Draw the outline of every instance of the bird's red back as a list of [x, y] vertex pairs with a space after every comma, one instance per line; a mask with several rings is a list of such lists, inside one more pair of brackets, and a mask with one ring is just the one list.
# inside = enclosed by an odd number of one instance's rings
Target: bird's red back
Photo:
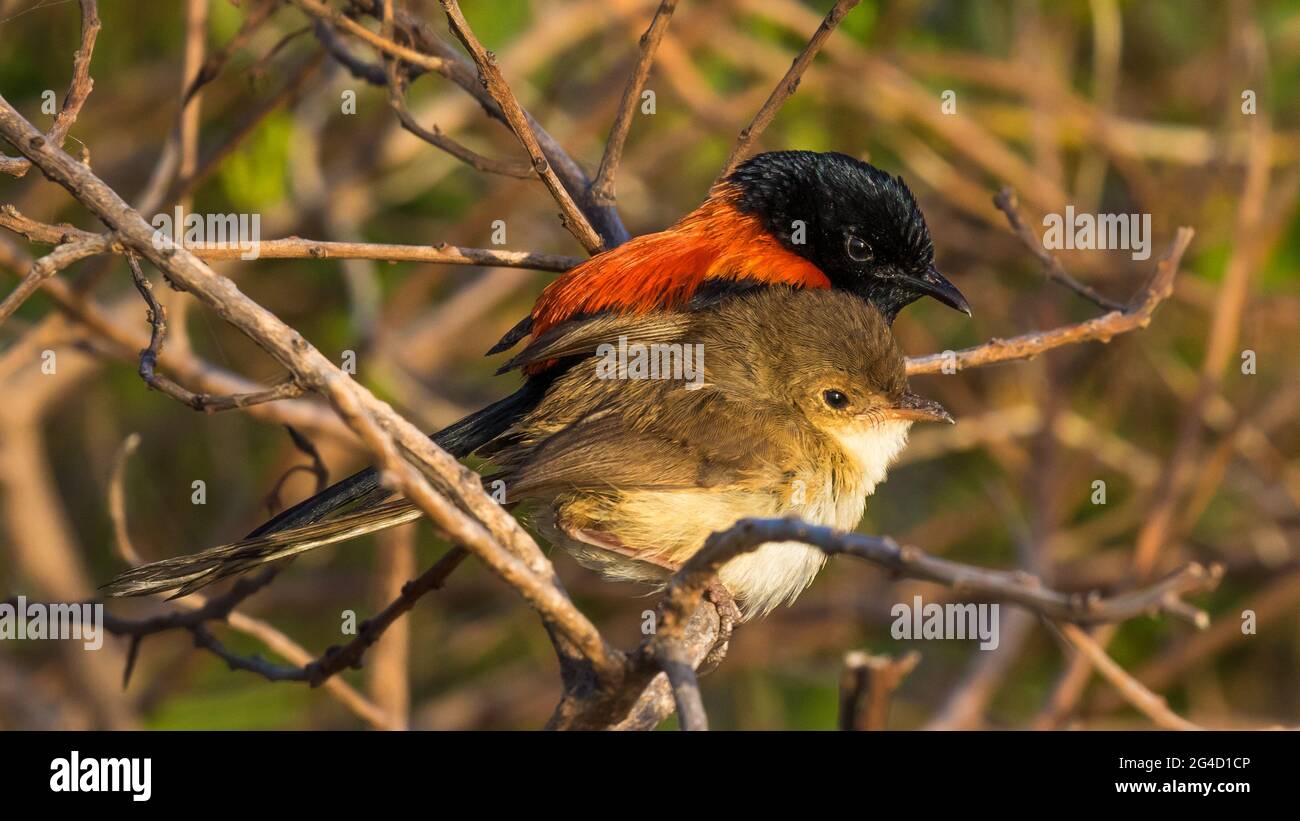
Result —
[[717, 187], [705, 203], [667, 230], [637, 237], [614, 249], [591, 258], [552, 282], [538, 299], [532, 313], [532, 333], [534, 337], [566, 319], [608, 311], [635, 314], [684, 306], [707, 280], [747, 280], [814, 288], [830, 288], [831, 282], [818, 266], [785, 248], [763, 225], [759, 218], [736, 209], [736, 191], [726, 184]]

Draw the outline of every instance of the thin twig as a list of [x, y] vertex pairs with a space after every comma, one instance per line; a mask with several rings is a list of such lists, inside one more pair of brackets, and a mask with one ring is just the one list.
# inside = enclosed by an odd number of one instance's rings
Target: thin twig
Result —
[[469, 52], [478, 68], [484, 87], [500, 107], [510, 127], [526, 150], [533, 167], [561, 209], [561, 221], [589, 253], [595, 254], [603, 250], [603, 242], [557, 176], [539, 144], [537, 135], [497, 65], [495, 56], [484, 48], [467, 23], [456, 0], [440, 0], [453, 32]]
[[1109, 299], [1089, 286], [1077, 280], [1067, 272], [1057, 257], [1046, 250], [1039, 239], [1023, 220], [1019, 212], [1015, 192], [1008, 186], [1001, 189], [993, 198], [994, 203], [1006, 216], [1011, 228], [1028, 251], [1040, 261], [1048, 278], [1062, 285], [1107, 311], [1123, 311], [1126, 306], [1122, 303]]
[[[89, 73], [95, 42], [101, 25], [95, 0], [80, 0], [81, 18], [81, 40], [73, 61], [73, 75], [62, 105], [51, 128], [44, 137], [57, 147], [62, 146], [92, 90], [94, 82]], [[23, 157], [11, 157], [0, 154], [0, 171], [16, 177], [23, 177], [31, 167], [30, 161]]]
[[307, 392], [293, 377], [266, 390], [228, 395], [217, 395], [192, 392], [165, 376], [156, 372], [157, 361], [167, 334], [166, 310], [153, 293], [153, 285], [143, 273], [135, 253], [128, 252], [126, 256], [135, 286], [147, 304], [151, 335], [149, 345], [140, 351], [138, 373], [148, 386], [198, 411], [208, 413], [239, 409], [301, 396]]
[[[1222, 567], [1190, 564], [1155, 584], [1107, 597], [1097, 593], [1071, 594], [1045, 588], [1033, 575], [1023, 572], [990, 570], [932, 556], [915, 547], [899, 545], [891, 539], [841, 532], [791, 518], [742, 520], [729, 529], [712, 534], [701, 549], [683, 564], [667, 585], [655, 631], [628, 659], [628, 668], [620, 686], [562, 702], [550, 726], [566, 728], [588, 728], [623, 722], [659, 671], [658, 650], [664, 643], [681, 642], [689, 636], [698, 645], [700, 614], [715, 609], [712, 604], [701, 607], [703, 597], [716, 581], [718, 570], [731, 559], [771, 542], [799, 542], [817, 547], [829, 555], [844, 555], [872, 562], [899, 576], [941, 583], [966, 596], [1014, 603], [1056, 621], [1085, 624], [1121, 622], [1145, 614], [1164, 612], [1203, 627], [1207, 618], [1199, 611], [1184, 606], [1179, 597], [1214, 589], [1222, 576]], [[718, 622], [712, 622], [714, 633], [702, 637], [709, 646], [716, 641]]]
[[[436, 72], [458, 86], [475, 100], [489, 117], [510, 128], [510, 123], [501, 107], [482, 83], [476, 66], [443, 40], [426, 21], [400, 7], [394, 10], [394, 25], [401, 36], [423, 52], [441, 57], [445, 64]], [[571, 196], [608, 247], [614, 247], [628, 240], [629, 234], [614, 206], [596, 204], [590, 192], [591, 183], [583, 169], [549, 132], [524, 110], [525, 120], [535, 135], [551, 166]], [[337, 37], [332, 45], [328, 39], [321, 39], [326, 50], [358, 79], [377, 86], [387, 85], [384, 66], [366, 63], [337, 46]], [[381, 20], [383, 12], [382, 0], [352, 0], [352, 6]], [[419, 66], [403, 65], [404, 72], [411, 81], [424, 72]]]
[[436, 124], [430, 129], [426, 129], [417, 122], [406, 105], [403, 82], [396, 69], [395, 60], [388, 62], [388, 100], [400, 123], [409, 133], [480, 171], [499, 174], [518, 179], [526, 179], [536, 176], [532, 167], [528, 162], [512, 160], [499, 160], [482, 155], [443, 133]]
[[590, 192], [593, 199], [598, 205], [611, 206], [615, 205], [615, 179], [622, 157], [624, 145], [631, 127], [632, 118], [640, 100], [641, 92], [650, 72], [656, 51], [666, 31], [678, 0], [662, 0], [647, 30], [640, 38], [638, 59], [624, 91], [618, 113], [612, 126], [595, 180], [591, 186]]
[[1098, 593], [1072, 594], [1050, 590], [1029, 573], [979, 568], [930, 555], [915, 547], [897, 544], [893, 539], [839, 532], [793, 519], [744, 519], [730, 529], [713, 534], [699, 551], [677, 571], [667, 589], [668, 607], [655, 635], [673, 634], [690, 615], [719, 568], [729, 560], [769, 542], [799, 541], [819, 548], [829, 555], [844, 555], [872, 562], [903, 576], [944, 584], [966, 595], [1018, 604], [1054, 620], [1086, 624], [1119, 622], [1149, 613], [1164, 612], [1204, 628], [1203, 614], [1170, 605], [1179, 596], [1214, 589], [1222, 576], [1222, 566], [1191, 563], [1152, 585], [1106, 597]]
[[859, 0], [837, 0], [800, 54], [795, 58], [790, 67], [749, 124], [740, 132], [737, 141], [718, 176], [722, 178], [730, 174], [751, 151], [758, 139], [775, 117], [776, 113], [797, 88], [803, 74], [834, 30], [847, 13], [858, 4]]
[[1066, 639], [1078, 649], [1088, 660], [1116, 689], [1129, 703], [1162, 728], [1180, 730], [1199, 730], [1203, 728], [1174, 713], [1163, 698], [1147, 688], [1112, 659], [1098, 642], [1077, 626], [1072, 624], [1061, 624], [1060, 628]]
[[360, 624], [356, 637], [343, 647], [331, 647], [319, 659], [308, 666], [308, 680], [313, 687], [320, 686], [337, 673], [346, 669], [359, 669], [366, 650], [375, 644], [393, 622], [409, 611], [422, 596], [432, 591], [441, 589], [448, 577], [469, 554], [465, 549], [454, 547], [437, 562], [419, 577], [404, 584], [399, 596], [379, 613]]
[[293, 4], [312, 16], [354, 35], [384, 53], [400, 59], [429, 71], [439, 71], [445, 62], [442, 58], [423, 53], [390, 40], [371, 31], [344, 14], [341, 10], [335, 9], [318, 0], [292, 0]]
[[1108, 342], [1115, 336], [1146, 327], [1158, 305], [1172, 293], [1173, 281], [1182, 257], [1194, 234], [1192, 228], [1182, 227], [1178, 232], [1170, 248], [1158, 263], [1156, 273], [1149, 284], [1127, 307], [1084, 322], [1063, 326], [1047, 331], [1029, 333], [1008, 339], [994, 339], [977, 346], [960, 350], [907, 359], [908, 375], [942, 372], [948, 364], [957, 370], [1031, 358], [1042, 352], [1067, 345], [1088, 341]]
[[[565, 255], [535, 252], [498, 250], [458, 246], [442, 243], [426, 245], [322, 241], [297, 236], [258, 241], [257, 259], [361, 259], [388, 262], [405, 262], [502, 267], [561, 272], [569, 270], [582, 262], [580, 258]], [[0, 205], [0, 226], [21, 235], [34, 242], [54, 244], [96, 239], [102, 240], [104, 236], [68, 225], [40, 223], [23, 215], [11, 204]], [[200, 259], [209, 260], [238, 259], [250, 250], [227, 244], [185, 243], [184, 247]], [[117, 251], [120, 247], [109, 243], [94, 253]]]
[[113, 234], [109, 233], [67, 243], [60, 245], [48, 254], [33, 262], [28, 272], [9, 295], [0, 304], [0, 325], [9, 318], [46, 280], [73, 263], [110, 249], [116, 241]]
[[[155, 621], [156, 633], [171, 629], [187, 629], [194, 633], [198, 644], [222, 657], [235, 669], [242, 669], [261, 674], [272, 672], [271, 680], [306, 680], [298, 676], [281, 675], [287, 668], [271, 665], [255, 657], [239, 657], [228, 650], [205, 629], [208, 619], [226, 621], [231, 628], [256, 638], [307, 673], [312, 657], [302, 646], [268, 623], [234, 609], [234, 605], [260, 588], [249, 585], [230, 601], [230, 607], [209, 608], [209, 601], [199, 593], [178, 602], [178, 607], [200, 612], [203, 618], [197, 621], [183, 619]], [[109, 490], [109, 511], [113, 526], [117, 551], [128, 565], [138, 566], [143, 562], [129, 537], [126, 509], [124, 473], [126, 460], [139, 444], [140, 437], [133, 433], [125, 440], [115, 456]], [[400, 724], [347, 683], [338, 679], [324, 682], [328, 691], [363, 720], [380, 729], [398, 729]], [[143, 639], [149, 632], [130, 632], [131, 622], [109, 615], [105, 622], [111, 632], [130, 635], [127, 663], [124, 673], [124, 686], [128, 683]], [[316, 492], [323, 490], [328, 481], [319, 455], [307, 440], [290, 428], [296, 446], [312, 455], [319, 472]], [[267, 581], [275, 575], [273, 570], [265, 574]]]
[[312, 460], [310, 465], [293, 465], [282, 474], [262, 501], [271, 517], [283, 510], [280, 501], [280, 493], [286, 481], [295, 473], [302, 472], [311, 474], [315, 480], [315, 493], [319, 494], [327, 488], [329, 473], [317, 448], [307, 437], [290, 425], [284, 425], [296, 449], [308, 456]]

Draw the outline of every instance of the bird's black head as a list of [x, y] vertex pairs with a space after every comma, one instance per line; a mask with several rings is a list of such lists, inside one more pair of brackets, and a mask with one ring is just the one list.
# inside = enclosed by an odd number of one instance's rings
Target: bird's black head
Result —
[[903, 180], [844, 154], [801, 151], [782, 151], [760, 154], [740, 165], [726, 180], [737, 190], [736, 208], [755, 216], [789, 249], [820, 267], [835, 288], [855, 293], [873, 303], [890, 323], [902, 308], [926, 294], [969, 315], [971, 310], [963, 295], [933, 266], [933, 246], [925, 220], [914, 198]]

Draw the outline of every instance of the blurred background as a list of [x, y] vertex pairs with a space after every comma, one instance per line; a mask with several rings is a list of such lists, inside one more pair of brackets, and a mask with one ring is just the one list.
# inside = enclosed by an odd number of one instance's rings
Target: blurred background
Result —
[[[1111, 656], [1193, 722], [1216, 727], [1300, 725], [1300, 378], [1300, 211], [1300, 2], [866, 0], [848, 15], [761, 140], [760, 147], [843, 151], [905, 176], [930, 222], [939, 266], [971, 300], [973, 320], [926, 299], [905, 311], [894, 327], [906, 352], [918, 356], [1090, 318], [1100, 309], [1048, 280], [991, 201], [1002, 186], [1014, 187], [1029, 226], [1041, 235], [1044, 213], [1150, 213], [1152, 259], [1135, 262], [1128, 251], [1060, 251], [1072, 275], [1121, 303], [1142, 289], [1179, 225], [1197, 231], [1172, 294], [1145, 331], [1053, 351], [1032, 361], [912, 379], [916, 391], [941, 400], [960, 420], [952, 429], [918, 431], [860, 526], [959, 561], [1036, 572], [1058, 589], [1117, 591], [1136, 584], [1135, 560], [1157, 575], [1193, 559], [1225, 565], [1220, 589], [1195, 599], [1214, 619], [1205, 632], [1166, 617], [1134, 619], [1108, 638]], [[159, 211], [186, 199], [198, 213], [260, 213], [262, 236], [490, 247], [493, 221], [506, 221], [506, 248], [582, 255], [541, 184], [478, 172], [401, 130], [382, 89], [360, 82], [322, 52], [304, 13], [284, 4], [245, 37], [238, 33], [259, 2], [106, 0], [91, 70], [96, 85], [65, 146], [133, 203], [150, 195], [160, 154], [176, 127], [189, 43], [211, 56], [230, 46], [229, 61], [203, 90], [174, 186]], [[134, 362], [147, 330], [145, 311], [120, 256], [87, 259], [59, 275], [108, 330], [38, 294], [0, 329], [0, 598], [82, 600], [126, 565], [115, 549], [108, 494], [115, 456], [130, 433], [141, 437], [121, 482], [130, 539], [146, 561], [237, 539], [268, 515], [268, 495], [289, 468], [309, 463], [282, 427], [289, 422], [316, 445], [334, 481], [366, 464], [328, 408], [305, 400], [205, 416], [144, 387]], [[148, 638], [125, 690], [126, 643], [111, 636], [96, 654], [70, 642], [0, 641], [0, 728], [531, 728], [543, 725], [560, 695], [557, 660], [537, 619], [516, 594], [471, 560], [369, 653], [366, 668], [319, 690], [232, 670], [180, 631]], [[966, 641], [894, 641], [888, 631], [895, 602], [952, 600], [954, 591], [836, 559], [794, 606], [738, 629], [725, 662], [700, 683], [715, 728], [834, 728], [844, 653], [922, 654], [894, 697], [891, 727], [1102, 728], [1152, 726], [1074, 658], [1035, 616], [1004, 606], [997, 651]], [[464, 266], [305, 259], [213, 264], [337, 361], [354, 352], [358, 378], [422, 427], [434, 430], [515, 389], [482, 354], [525, 313], [554, 273]], [[633, 235], [663, 228], [701, 202], [733, 143], [831, 5], [830, 0], [682, 0], [645, 86], [655, 94], [655, 113], [635, 116], [617, 185], [619, 212]], [[655, 1], [467, 0], [462, 9], [526, 107], [593, 174]], [[340, 642], [345, 611], [364, 619], [447, 549], [425, 524], [305, 555], [241, 608], [315, 655]], [[0, 92], [41, 128], [44, 90], [64, 94], [80, 34], [76, 3], [0, 0]], [[244, 337], [182, 295], [166, 293], [173, 331], [162, 370], [190, 388], [218, 391], [279, 378], [279, 367]], [[422, 76], [407, 97], [415, 117], [494, 157], [521, 157], [515, 138], [442, 77]], [[633, 647], [652, 599], [637, 588], [604, 583], [560, 553], [553, 556], [566, 587], [615, 645]], [[37, 220], [101, 229], [65, 192], [36, 173], [0, 180], [0, 201]], [[6, 293], [40, 247], [3, 231], [0, 276]], [[284, 653], [239, 629], [216, 628], [230, 648], [279, 660]], [[309, 495], [314, 479], [298, 470], [282, 483], [281, 505]], [[437, 2], [402, 1], [450, 41]], [[133, 601], [109, 606], [129, 616], [160, 612], [162, 602]], [[58, 352], [58, 375], [40, 372], [42, 350]], [[206, 504], [192, 504], [194, 481], [206, 483]], [[373, 63], [374, 52], [351, 40], [351, 52]]]

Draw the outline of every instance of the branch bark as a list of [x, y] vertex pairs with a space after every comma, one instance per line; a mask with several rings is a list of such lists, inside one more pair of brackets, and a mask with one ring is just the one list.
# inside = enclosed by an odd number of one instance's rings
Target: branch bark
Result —
[[662, 0], [649, 26], [639, 41], [640, 47], [638, 58], [623, 95], [617, 115], [611, 129], [596, 178], [590, 189], [591, 196], [597, 205], [610, 206], [615, 205], [615, 179], [631, 124], [642, 90], [650, 72], [656, 51], [666, 32], [678, 0]]
[[440, 0], [452, 31], [470, 54], [478, 68], [483, 86], [499, 106], [508, 124], [527, 152], [533, 167], [561, 209], [561, 222], [589, 253], [595, 254], [604, 249], [603, 241], [590, 224], [552, 168], [539, 143], [533, 127], [496, 64], [495, 56], [481, 45], [462, 13], [456, 0]]
[[1174, 280], [1182, 257], [1195, 232], [1188, 226], [1179, 229], [1170, 248], [1158, 263], [1156, 272], [1146, 288], [1135, 297], [1124, 310], [1114, 311], [1087, 321], [1059, 327], [1048, 331], [1034, 332], [1006, 339], [996, 338], [977, 346], [960, 350], [907, 359], [907, 375], [942, 372], [947, 364], [958, 370], [1032, 358], [1040, 353], [1067, 345], [1090, 341], [1109, 342], [1113, 337], [1148, 326], [1156, 308], [1172, 293]]
[[[92, 90], [94, 83], [89, 71], [95, 43], [101, 25], [95, 0], [79, 0], [81, 15], [81, 41], [73, 60], [73, 75], [62, 105], [46, 138], [57, 147], [62, 146]], [[23, 177], [32, 166], [27, 158], [0, 155], [0, 171], [16, 177]]]
[[718, 176], [719, 179], [726, 177], [749, 155], [758, 139], [770, 124], [781, 107], [797, 88], [803, 74], [815, 58], [828, 38], [844, 17], [861, 0], [837, 0], [800, 54], [795, 58], [790, 67], [749, 124], [740, 133], [736, 143]]

